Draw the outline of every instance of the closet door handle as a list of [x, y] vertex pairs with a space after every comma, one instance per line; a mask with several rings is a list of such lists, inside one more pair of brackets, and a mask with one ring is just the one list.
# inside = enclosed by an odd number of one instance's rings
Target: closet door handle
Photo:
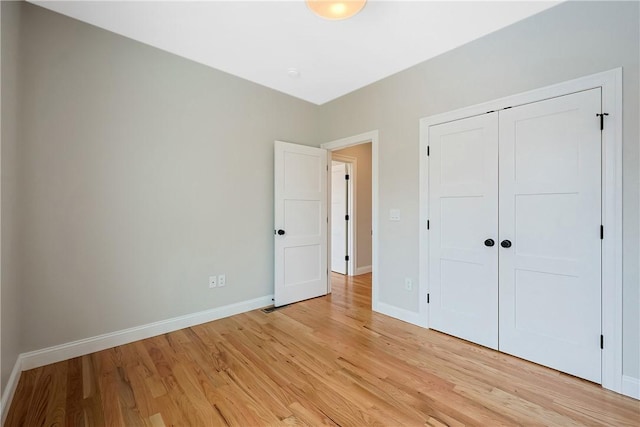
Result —
[[510, 240], [504, 240], [501, 242], [501, 246], [504, 248], [509, 248], [513, 245], [512, 244]]
[[277, 232], [277, 234], [282, 236], [283, 235], [285, 234], [285, 231], [281, 229], [278, 229]]
[[484, 245], [488, 247], [490, 247], [494, 246], [495, 242], [493, 239], [487, 239], [484, 241]]

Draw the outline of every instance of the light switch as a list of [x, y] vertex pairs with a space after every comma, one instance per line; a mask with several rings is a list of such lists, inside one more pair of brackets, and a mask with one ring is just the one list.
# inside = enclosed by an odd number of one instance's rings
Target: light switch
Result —
[[391, 209], [390, 212], [390, 220], [393, 221], [400, 221], [400, 210], [398, 209]]

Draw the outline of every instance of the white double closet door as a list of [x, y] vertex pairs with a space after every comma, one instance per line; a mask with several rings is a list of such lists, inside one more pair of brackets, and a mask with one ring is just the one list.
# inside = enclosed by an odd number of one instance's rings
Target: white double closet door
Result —
[[601, 130], [597, 114], [601, 112], [601, 89], [590, 90], [429, 127], [429, 257], [430, 327], [437, 330], [596, 382], [601, 383]]

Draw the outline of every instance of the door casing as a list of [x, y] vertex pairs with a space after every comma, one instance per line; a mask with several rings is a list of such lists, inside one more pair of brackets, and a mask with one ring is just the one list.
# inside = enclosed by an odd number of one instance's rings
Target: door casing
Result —
[[622, 68], [612, 70], [545, 87], [453, 111], [420, 119], [420, 240], [419, 251], [420, 269], [419, 292], [420, 298], [419, 325], [429, 328], [427, 296], [429, 288], [428, 275], [429, 231], [427, 230], [429, 191], [429, 166], [427, 158], [427, 151], [429, 144], [429, 126], [500, 110], [599, 87], [602, 91], [602, 112], [608, 113], [602, 134], [602, 216], [605, 236], [602, 245], [602, 330], [606, 344], [602, 352], [602, 387], [622, 394], [622, 190]]
[[[372, 157], [372, 228], [373, 232], [372, 241], [372, 271], [373, 275], [372, 286], [372, 310], [395, 317], [399, 317], [392, 314], [393, 308], [379, 301], [379, 285], [377, 272], [378, 268], [379, 241], [378, 236], [378, 206], [379, 200], [378, 191], [379, 187], [378, 180], [378, 154], [379, 134], [378, 130], [375, 130], [321, 144], [320, 147], [328, 151], [328, 161], [330, 164], [332, 151], [366, 143], [371, 143]], [[331, 292], [331, 283], [330, 279], [328, 285], [329, 292]], [[329, 240], [328, 245], [329, 251], [331, 246]], [[353, 194], [355, 199], [355, 190]]]

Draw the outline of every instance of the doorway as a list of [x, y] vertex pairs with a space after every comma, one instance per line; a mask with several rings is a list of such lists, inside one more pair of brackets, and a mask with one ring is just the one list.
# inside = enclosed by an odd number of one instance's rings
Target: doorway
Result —
[[[378, 287], [376, 274], [377, 258], [377, 236], [375, 232], [377, 228], [377, 157], [378, 131], [373, 131], [323, 144], [320, 146], [328, 151], [328, 164], [334, 161], [345, 164], [349, 177], [348, 182], [351, 193], [348, 210], [349, 220], [343, 223], [345, 217], [336, 216], [337, 220], [347, 227], [346, 242], [350, 242], [347, 246], [349, 261], [346, 265], [346, 277], [372, 273], [371, 288], [372, 309], [378, 310]], [[329, 215], [331, 220], [329, 226], [328, 260], [334, 260], [333, 241], [333, 234], [334, 212]], [[329, 174], [328, 195], [329, 206], [333, 207], [332, 190], [333, 171]], [[329, 291], [331, 291], [331, 284], [329, 280]], [[339, 261], [340, 253], [335, 258]], [[343, 247], [344, 243], [340, 243], [339, 247]], [[335, 271], [332, 265], [331, 270]]]
[[[274, 235], [274, 303], [276, 307], [326, 294], [331, 292], [329, 269], [331, 261], [331, 229], [330, 217], [331, 195], [331, 175], [328, 170], [331, 163], [331, 153], [344, 148], [361, 145], [369, 147], [369, 159], [363, 163], [370, 170], [369, 183], [360, 187], [370, 190], [361, 193], [370, 199], [370, 207], [363, 212], [370, 212], [371, 222], [361, 222], [369, 227], [364, 235], [373, 236], [369, 247], [370, 265], [350, 269], [356, 274], [375, 271], [377, 264], [377, 216], [377, 164], [378, 130], [323, 144], [318, 148], [278, 141], [274, 144]], [[378, 284], [375, 275], [371, 285], [372, 310], [382, 310], [378, 301]], [[357, 168], [354, 160], [351, 169], [355, 177]], [[357, 194], [355, 183], [353, 194]]]
[[330, 190], [331, 208], [331, 249], [332, 271], [350, 276], [360, 275], [371, 272], [372, 258], [372, 207], [371, 142], [367, 142], [349, 147], [337, 150], [331, 152], [332, 169]]

